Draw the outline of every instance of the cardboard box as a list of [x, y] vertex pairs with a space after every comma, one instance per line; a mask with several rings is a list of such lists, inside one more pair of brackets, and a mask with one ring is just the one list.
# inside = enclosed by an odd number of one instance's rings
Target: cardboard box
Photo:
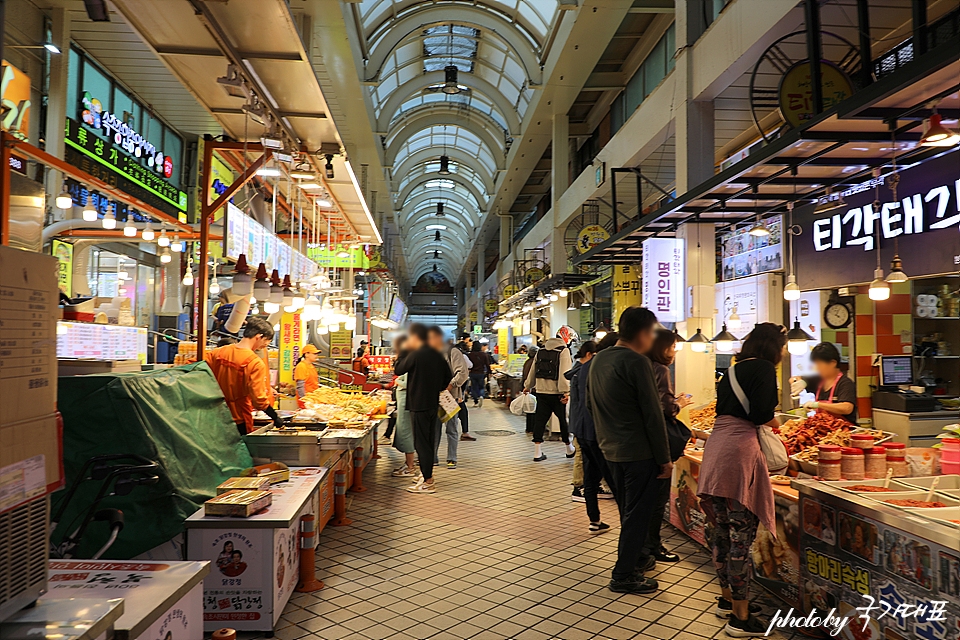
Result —
[[0, 246], [0, 425], [18, 423], [51, 415], [55, 411], [57, 392], [56, 322], [59, 314], [57, 278], [58, 260], [51, 256]]
[[43, 417], [15, 423], [0, 425], [0, 513], [60, 488], [63, 483], [62, 454], [62, 431], [58, 414], [54, 413]]

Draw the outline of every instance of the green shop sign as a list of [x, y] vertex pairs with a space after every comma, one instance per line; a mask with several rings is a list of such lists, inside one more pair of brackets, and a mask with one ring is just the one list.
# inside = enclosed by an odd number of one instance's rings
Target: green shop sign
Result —
[[[368, 269], [370, 265], [362, 247], [353, 248], [345, 247], [339, 247], [331, 249], [324, 246], [314, 245], [307, 245], [307, 257], [322, 268], [345, 268]], [[348, 255], [338, 255], [344, 253]]]
[[129, 153], [123, 146], [129, 136], [120, 136], [121, 144], [114, 144], [115, 136], [107, 141], [73, 119], [67, 118], [65, 129], [65, 160], [89, 174], [165, 212], [175, 216], [187, 210], [187, 194], [166, 181], [162, 173], [144, 165], [141, 159]]

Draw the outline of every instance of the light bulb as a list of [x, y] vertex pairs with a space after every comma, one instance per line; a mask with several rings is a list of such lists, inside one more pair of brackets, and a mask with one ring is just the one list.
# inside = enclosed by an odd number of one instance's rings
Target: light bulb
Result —
[[96, 209], [92, 206], [91, 199], [88, 195], [85, 206], [82, 212], [82, 219], [87, 222], [92, 222], [96, 221], [98, 217], [98, 213]]
[[692, 351], [699, 353], [705, 353], [707, 348], [707, 343], [699, 342], [692, 342], [691, 347]]
[[166, 264], [171, 263], [172, 257], [168, 248], [164, 248], [160, 255], [160, 259], [161, 263]]
[[142, 239], [148, 242], [153, 241], [155, 237], [155, 233], [151, 226], [149, 218], [142, 232]]
[[273, 325], [273, 329], [275, 333], [280, 331], [280, 323], [277, 323]]
[[126, 237], [135, 237], [137, 234], [137, 229], [133, 222], [132, 218], [129, 214], [123, 226], [123, 235]]
[[56, 197], [55, 202], [57, 208], [64, 210], [72, 208], [73, 204], [73, 199], [69, 192], [68, 193], [66, 182], [64, 182], [60, 194]]
[[295, 309], [299, 310], [305, 306], [306, 299], [304, 295], [299, 291], [294, 293], [292, 301], [292, 305]]
[[215, 276], [210, 283], [209, 288], [209, 293], [212, 295], [216, 295], [220, 293], [221, 289], [220, 285]]
[[350, 317], [344, 324], [345, 330], [350, 331], [356, 331], [357, 322], [355, 317]]
[[726, 340], [719, 340], [714, 342], [717, 351], [722, 352], [728, 352], [732, 350], [733, 346], [732, 341]]
[[558, 292], [559, 296], [562, 297], [567, 297], [568, 295], [568, 290], [566, 289], [560, 289]]
[[170, 240], [166, 233], [165, 229], [162, 229], [160, 234], [157, 239], [157, 245], [160, 247], [170, 247]]
[[787, 275], [787, 282], [783, 291], [783, 298], [787, 301], [793, 301], [798, 300], [801, 296], [801, 291], [797, 283], [795, 274]]
[[192, 269], [192, 267], [188, 265], [182, 280], [182, 285], [188, 287], [194, 285], [194, 275]]
[[251, 306], [257, 304], [257, 298], [253, 295], [251, 293], [250, 300], [250, 304]]
[[684, 346], [685, 342], [682, 342], [678, 341], [674, 343], [674, 348], [676, 352], [678, 352], [682, 351]]
[[324, 324], [318, 322], [316, 327], [316, 331], [318, 335], [324, 335], [328, 334], [328, 327]]
[[327, 327], [328, 331], [333, 332], [339, 331], [339, 323], [334, 323], [327, 325]]
[[797, 356], [804, 355], [807, 350], [807, 341], [791, 340], [787, 342], [788, 352], [793, 355]]
[[117, 222], [114, 210], [111, 207], [101, 221], [102, 226], [104, 229], [111, 230], [115, 229]]
[[868, 295], [871, 300], [878, 301], [887, 300], [890, 296], [891, 289], [889, 283], [884, 280], [884, 276], [882, 268], [875, 269], [875, 278], [870, 284], [868, 292]]
[[556, 294], [551, 294], [549, 297], [550, 301], [552, 301], [554, 302], [559, 300], [559, 296]]
[[264, 312], [270, 314], [275, 313], [280, 310], [280, 305], [274, 302], [266, 301], [264, 304]]
[[284, 311], [287, 313], [295, 313], [298, 309], [292, 305], [289, 305], [284, 307]]
[[178, 234], [174, 234], [174, 236], [170, 246], [171, 251], [176, 252], [183, 252], [183, 244], [180, 240]]

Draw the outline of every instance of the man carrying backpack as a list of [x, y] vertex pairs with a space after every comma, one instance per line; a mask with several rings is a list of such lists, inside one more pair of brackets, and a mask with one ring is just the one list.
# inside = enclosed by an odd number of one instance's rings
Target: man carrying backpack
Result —
[[565, 406], [568, 402], [570, 386], [564, 374], [573, 366], [571, 356], [563, 340], [559, 338], [549, 338], [537, 353], [524, 383], [524, 393], [536, 390], [537, 406], [534, 422], [533, 441], [535, 445], [535, 463], [547, 459], [542, 452], [543, 435], [552, 414], [557, 416], [560, 426], [561, 437], [566, 447], [566, 456], [573, 459], [575, 452], [568, 430]]

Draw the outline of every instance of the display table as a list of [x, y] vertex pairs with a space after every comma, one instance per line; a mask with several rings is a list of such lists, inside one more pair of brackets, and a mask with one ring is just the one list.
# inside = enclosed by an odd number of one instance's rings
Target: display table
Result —
[[36, 640], [42, 638], [56, 638], [60, 640], [111, 640], [115, 638], [114, 625], [124, 612], [124, 603], [121, 597], [109, 599], [75, 598], [51, 599], [40, 599], [34, 607], [21, 610], [0, 624], [0, 637], [4, 640]]
[[[798, 491], [792, 487], [781, 485], [773, 485], [777, 534], [775, 539], [761, 524], [751, 552], [753, 557], [753, 580], [789, 606], [799, 608], [800, 602], [799, 595], [800, 575]], [[700, 508], [697, 493], [702, 451], [688, 447], [684, 455], [675, 462], [671, 484], [669, 519], [671, 523], [701, 545], [706, 546], [705, 532], [706, 516]]]
[[[839, 615], [859, 616], [855, 608], [870, 605], [866, 595], [873, 597], [880, 609], [873, 612], [868, 631], [855, 637], [888, 640], [957, 638], [960, 621], [960, 528], [938, 523], [823, 482], [796, 479], [792, 484], [799, 492], [802, 517], [800, 539], [802, 554], [802, 610], [805, 614], [814, 606], [821, 612], [837, 607]], [[944, 603], [943, 619], [936, 621], [932, 615], [902, 617], [880, 616], [885, 601], [895, 610], [901, 605], [931, 604], [939, 601]], [[864, 621], [853, 620], [859, 633]]]
[[173, 638], [200, 638], [203, 633], [203, 580], [210, 572], [210, 562], [154, 562], [87, 560], [52, 560], [49, 564], [49, 589], [40, 601], [62, 600], [70, 596], [81, 596], [85, 598], [101, 598], [122, 597], [124, 602], [123, 614], [115, 623], [115, 637], [119, 640], [148, 640], [163, 639], [169, 631]]
[[214, 563], [203, 584], [204, 627], [208, 632], [226, 626], [240, 630], [272, 631], [298, 582], [300, 549], [300, 518], [309, 513], [321, 519], [319, 487], [329, 474], [328, 467], [291, 467], [291, 481], [272, 485], [273, 502], [270, 507], [247, 518], [205, 516], [202, 508], [187, 519], [187, 557], [191, 560], [206, 560]]

